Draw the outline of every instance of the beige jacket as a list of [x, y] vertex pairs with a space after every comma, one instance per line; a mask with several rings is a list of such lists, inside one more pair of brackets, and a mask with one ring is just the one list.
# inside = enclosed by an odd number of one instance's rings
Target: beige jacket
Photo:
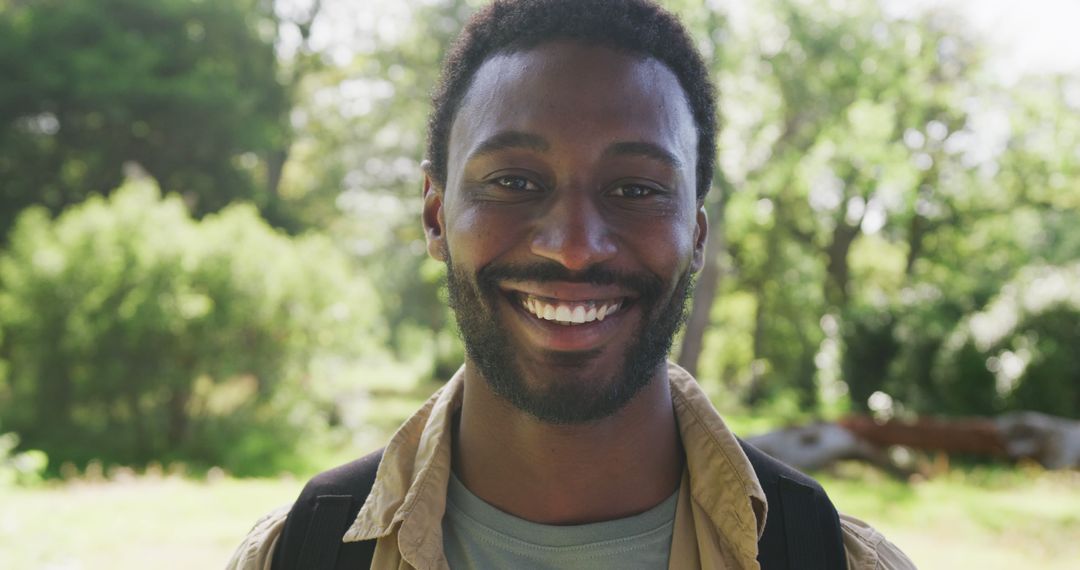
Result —
[[[748, 460], [736, 440], [695, 380], [685, 370], [669, 363], [672, 397], [687, 461], [678, 500], [668, 569], [757, 569], [757, 541], [764, 528], [768, 509], [763, 492]], [[385, 450], [371, 494], [343, 538], [345, 542], [377, 539], [372, 569], [449, 570], [443, 551], [442, 526], [446, 492], [451, 466], [451, 421], [461, 402], [463, 375], [460, 370], [448, 384], [435, 394], [394, 435]], [[849, 570], [912, 569], [916, 567], [897, 547], [860, 520], [841, 515], [841, 526]], [[259, 520], [237, 549], [229, 563], [229, 570], [269, 570], [274, 546], [281, 533], [289, 507], [283, 506]]]

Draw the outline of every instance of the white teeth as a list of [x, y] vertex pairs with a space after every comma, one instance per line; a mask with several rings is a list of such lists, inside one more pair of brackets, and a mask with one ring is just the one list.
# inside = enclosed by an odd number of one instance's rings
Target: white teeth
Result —
[[585, 310], [584, 306], [579, 305], [574, 308], [572, 314], [571, 321], [578, 324], [585, 322]]
[[540, 298], [526, 295], [521, 302], [522, 306], [536, 317], [563, 325], [572, 325], [588, 323], [606, 318], [612, 314], [621, 307], [621, 300], [601, 302], [604, 304], [593, 301], [566, 302], [552, 304]]
[[555, 315], [555, 320], [563, 322], [570, 322], [572, 318], [572, 312], [570, 308], [565, 305], [559, 305], [556, 310]]

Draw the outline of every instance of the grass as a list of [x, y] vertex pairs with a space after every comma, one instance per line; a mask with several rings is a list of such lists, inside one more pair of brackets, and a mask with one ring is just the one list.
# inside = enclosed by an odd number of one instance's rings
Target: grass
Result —
[[[221, 568], [238, 542], [258, 517], [276, 506], [293, 500], [303, 483], [294, 479], [256, 480], [217, 479], [203, 482], [173, 477], [131, 477], [120, 480], [94, 483], [78, 482], [28, 489], [0, 490], [0, 568], [17, 570], [140, 569]], [[1073, 569], [1080, 552], [1080, 472], [1050, 473], [1035, 469], [965, 468], [913, 485], [896, 482], [865, 469], [819, 477], [841, 510], [869, 521], [910, 555], [921, 569], [976, 568], [992, 570], [1020, 568]]]
[[260, 515], [274, 507], [294, 499], [303, 482], [295, 480], [224, 480], [213, 482], [199, 482], [174, 478], [155, 478], [99, 483], [77, 483], [45, 488], [0, 491], [0, 568], [15, 570], [169, 569], [222, 568], [240, 539]]
[[867, 520], [908, 554], [920, 569], [976, 568], [989, 570], [1023, 568], [1057, 569], [1076, 568], [1080, 553], [1080, 472], [1044, 472], [1036, 468], [1013, 469], [977, 467], [953, 470], [930, 481], [908, 484], [890, 480], [873, 473], [864, 473], [857, 480], [825, 475], [819, 478], [841, 511]]

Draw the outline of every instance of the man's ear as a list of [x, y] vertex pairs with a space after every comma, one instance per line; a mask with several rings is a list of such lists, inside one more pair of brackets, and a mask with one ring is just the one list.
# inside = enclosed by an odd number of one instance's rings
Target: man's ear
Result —
[[696, 273], [704, 267], [705, 261], [706, 245], [708, 233], [708, 221], [706, 211], [703, 203], [699, 203], [699, 205], [696, 216], [696, 222], [694, 238], [694, 249], [691, 270]]
[[440, 261], [446, 261], [445, 220], [443, 210], [443, 190], [433, 178], [431, 174], [431, 161], [424, 160], [421, 165], [424, 171], [423, 194], [424, 199], [422, 217], [428, 252], [431, 257]]

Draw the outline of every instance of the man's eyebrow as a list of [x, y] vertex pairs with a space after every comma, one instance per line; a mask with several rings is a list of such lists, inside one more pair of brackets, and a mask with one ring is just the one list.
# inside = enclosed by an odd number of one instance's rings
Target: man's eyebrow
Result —
[[611, 145], [605, 150], [604, 155], [607, 157], [624, 156], [641, 156], [651, 158], [664, 163], [673, 168], [679, 168], [682, 164], [681, 160], [669, 151], [655, 144], [647, 142], [619, 142]]
[[543, 152], [549, 150], [550, 146], [547, 140], [538, 135], [519, 131], [502, 131], [481, 142], [470, 155], [470, 159], [508, 149], [525, 149]]

